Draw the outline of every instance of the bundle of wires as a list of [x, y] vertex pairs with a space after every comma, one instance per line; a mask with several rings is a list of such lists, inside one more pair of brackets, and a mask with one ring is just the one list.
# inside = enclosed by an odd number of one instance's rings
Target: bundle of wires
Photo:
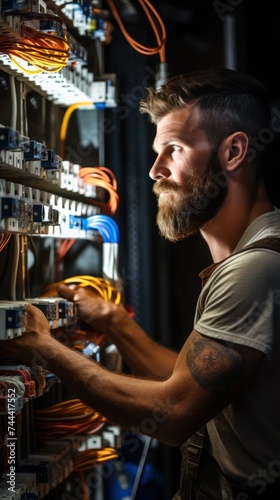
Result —
[[113, 302], [116, 304], [120, 304], [122, 300], [122, 294], [112, 285], [110, 281], [100, 277], [96, 277], [85, 275], [80, 276], [76, 276], [72, 277], [47, 285], [42, 292], [41, 297], [52, 296], [57, 296], [57, 289], [58, 285], [62, 284], [71, 285], [75, 285], [78, 287], [89, 287], [98, 293], [104, 300]]
[[[110, 246], [111, 262], [113, 262], [114, 267], [117, 267], [118, 259], [118, 246], [120, 239], [120, 232], [117, 224], [109, 215], [97, 215], [91, 216], [83, 220], [83, 229], [87, 231], [87, 230], [92, 229], [98, 231], [104, 243], [115, 244]], [[66, 255], [75, 243], [76, 239], [65, 239], [60, 241], [59, 245], [56, 251], [56, 275], [58, 275], [60, 266], [62, 262]], [[117, 268], [115, 274], [118, 274]], [[105, 275], [110, 278], [108, 274]]]
[[97, 230], [103, 239], [103, 265], [102, 269], [104, 277], [114, 281], [115, 287], [122, 290], [122, 282], [118, 268], [119, 254], [119, 250], [120, 232], [117, 224], [110, 216], [104, 215], [94, 215], [86, 219], [85, 229], [87, 230], [92, 229]]
[[[113, 286], [110, 281], [102, 278], [84, 275], [82, 276], [74, 276], [45, 286], [43, 291], [40, 295], [40, 297], [58, 297], [57, 289], [59, 284], [73, 285], [77, 287], [88, 287], [95, 293], [97, 292], [104, 300], [113, 302], [119, 304], [123, 301], [122, 293]], [[66, 330], [58, 329], [52, 333], [62, 342], [67, 341], [67, 345], [70, 345], [77, 350], [82, 351], [89, 341], [96, 345], [103, 346], [106, 342], [106, 334], [95, 330], [80, 319], [77, 323], [73, 324], [73, 328], [69, 325]], [[67, 337], [65, 337], [65, 333], [67, 333]]]
[[73, 239], [66, 239], [58, 241], [58, 248], [56, 249], [55, 266], [55, 275], [58, 276], [61, 263], [62, 263], [64, 258], [69, 251], [73, 246], [74, 245], [76, 240], [72, 238]]
[[86, 230], [90, 229], [94, 229], [98, 231], [102, 238], [103, 242], [108, 243], [119, 243], [120, 239], [120, 234], [119, 229], [117, 224], [110, 216], [104, 215], [96, 215], [86, 218]]
[[[42, 32], [27, 26], [22, 21], [21, 28], [21, 36], [17, 38], [10, 38], [4, 35], [0, 35], [0, 52], [8, 55], [15, 66], [19, 68], [23, 72], [29, 74], [38, 74], [42, 72], [57, 72], [67, 65], [70, 53], [70, 46], [66, 38], [61, 36], [56, 33], [48, 33]], [[25, 61], [31, 65], [32, 69], [24, 67], [20, 64], [19, 60]], [[58, 16], [50, 16], [53, 18]]]
[[148, 47], [143, 45], [135, 40], [130, 36], [126, 30], [119, 14], [116, 6], [113, 0], [105, 0], [121, 31], [125, 38], [132, 48], [141, 53], [145, 55], [152, 55], [159, 54], [160, 62], [165, 64], [166, 60], [165, 48], [166, 42], [166, 31], [164, 23], [159, 14], [155, 8], [149, 0], [138, 0], [151, 26], [156, 39], [157, 45], [154, 47]]
[[100, 166], [94, 167], [82, 167], [79, 172], [79, 176], [84, 183], [95, 185], [96, 187], [100, 187], [106, 190], [109, 196], [108, 200], [104, 202], [96, 200], [94, 205], [101, 207], [103, 213], [108, 215], [112, 215], [116, 212], [119, 202], [119, 197], [117, 191], [117, 182], [115, 176], [111, 170], [106, 167]]
[[83, 435], [91, 435], [95, 433], [103, 427], [107, 419], [91, 408], [86, 405], [79, 399], [70, 399], [53, 405], [47, 408], [34, 410], [34, 428], [37, 442], [44, 442], [48, 440], [54, 440], [68, 436]]
[[[109, 199], [105, 201], [95, 200], [94, 204], [102, 209], [103, 214], [112, 215], [117, 211], [119, 203], [119, 196], [117, 192], [117, 181], [115, 175], [109, 168], [102, 166], [96, 166], [92, 167], [81, 167], [79, 171], [79, 177], [83, 183], [93, 185], [97, 187], [100, 187], [106, 191]], [[76, 103], [68, 107], [64, 114], [60, 129], [60, 142], [59, 155], [63, 158], [65, 154], [65, 144], [69, 122], [73, 113], [77, 110], [83, 107], [91, 107], [95, 104], [90, 101], [88, 102], [81, 103]]]
[[3, 250], [9, 241], [11, 237], [11, 233], [1, 233], [0, 236], [0, 253]]
[[119, 454], [115, 448], [109, 447], [105, 447], [101, 449], [91, 449], [80, 452], [74, 457], [73, 462], [73, 472], [83, 472], [88, 470], [95, 465], [99, 464], [112, 459], [119, 458]]

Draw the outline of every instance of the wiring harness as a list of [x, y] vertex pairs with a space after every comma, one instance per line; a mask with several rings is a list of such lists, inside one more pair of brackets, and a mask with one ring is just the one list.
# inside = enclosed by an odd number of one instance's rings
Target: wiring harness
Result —
[[116, 212], [119, 202], [119, 196], [117, 192], [117, 182], [115, 176], [112, 171], [108, 168], [103, 166], [98, 166], [94, 167], [82, 167], [79, 172], [79, 176], [85, 184], [91, 184], [104, 189], [108, 193], [109, 197], [108, 201], [102, 202], [95, 199], [95, 205], [100, 207], [103, 213], [108, 215], [112, 215]]
[[[107, 420], [104, 416], [94, 410], [86, 405], [80, 399], [72, 399], [63, 401], [42, 409], [35, 410], [34, 415], [34, 429], [37, 442], [42, 442], [60, 439], [70, 436], [76, 436], [93, 435], [102, 429]], [[76, 453], [73, 458], [73, 472], [79, 473], [88, 470], [99, 463], [119, 457], [119, 454], [115, 448], [111, 447], [104, 447], [96, 449], [90, 448]]]
[[11, 237], [11, 233], [1, 233], [0, 236], [0, 253], [3, 250], [8, 243]]
[[104, 300], [113, 302], [116, 304], [120, 304], [122, 301], [122, 296], [121, 292], [116, 289], [110, 282], [110, 281], [103, 278], [84, 275], [82, 276], [76, 276], [72, 277], [47, 285], [44, 289], [41, 295], [42, 297], [47, 296], [57, 296], [57, 289], [58, 285], [62, 284], [71, 285], [75, 285], [79, 287], [90, 287], [100, 295]]
[[106, 215], [94, 215], [86, 218], [85, 230], [92, 229], [97, 230], [100, 234], [104, 243], [120, 243], [120, 234], [118, 226], [116, 222], [110, 217]]
[[43, 409], [38, 409], [34, 411], [35, 429], [36, 437], [38, 441], [55, 440], [66, 436], [85, 435], [89, 435], [93, 434], [103, 427], [106, 420], [102, 415], [86, 405], [80, 399], [72, 399], [63, 401]]
[[[117, 181], [114, 173], [108, 168], [104, 166], [90, 166], [86, 167], [81, 167], [79, 171], [79, 177], [82, 183], [96, 186], [97, 187], [102, 188], [107, 192], [108, 198], [106, 201], [95, 200], [95, 205], [101, 208], [103, 213], [107, 215], [114, 215], [119, 205], [119, 196], [117, 192]], [[63, 116], [60, 128], [60, 148], [59, 155], [63, 158], [65, 154], [65, 144], [69, 122], [73, 113], [82, 108], [93, 108], [94, 103], [90, 101], [85, 103], [80, 102], [73, 104], [67, 108]]]
[[[21, 35], [17, 38], [10, 38], [3, 35], [0, 36], [0, 52], [8, 55], [15, 66], [26, 74], [38, 74], [43, 71], [48, 72], [57, 72], [67, 65], [70, 52], [70, 46], [67, 40], [66, 36], [61, 36], [56, 33], [42, 32], [24, 24], [24, 20], [21, 23]], [[32, 69], [22, 66], [18, 59], [25, 61], [31, 65]], [[58, 16], [49, 16], [53, 18]]]
[[80, 452], [74, 457], [73, 462], [73, 468], [74, 472], [81, 472], [86, 471], [93, 467], [93, 466], [119, 457], [119, 454], [115, 448], [109, 447], [105, 447], [101, 449], [95, 449], [85, 450]]
[[148, 47], [133, 39], [126, 30], [122, 20], [115, 4], [113, 0], [105, 0], [121, 31], [123, 35], [132, 48], [141, 53], [145, 55], [151, 56], [159, 53], [160, 62], [165, 64], [166, 60], [165, 50], [166, 40], [166, 31], [165, 26], [159, 14], [153, 5], [147, 0], [138, 0], [151, 26], [156, 39], [157, 45], [153, 47]]

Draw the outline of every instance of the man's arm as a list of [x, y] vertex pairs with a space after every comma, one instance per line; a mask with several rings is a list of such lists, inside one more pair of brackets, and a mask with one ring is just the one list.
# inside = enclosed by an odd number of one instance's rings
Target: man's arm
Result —
[[78, 352], [63, 345], [51, 337], [48, 324], [42, 312], [34, 306], [28, 305], [29, 320], [27, 332], [17, 339], [0, 342], [0, 346], [13, 356], [30, 363], [39, 363], [52, 372], [82, 400], [113, 422], [128, 429], [150, 435], [170, 445], [179, 446], [199, 428], [222, 410], [235, 396], [251, 375], [262, 354], [254, 349], [242, 346], [236, 347], [206, 337], [193, 330], [179, 354], [173, 373], [166, 381], [155, 381], [111, 372], [97, 363], [87, 359]]

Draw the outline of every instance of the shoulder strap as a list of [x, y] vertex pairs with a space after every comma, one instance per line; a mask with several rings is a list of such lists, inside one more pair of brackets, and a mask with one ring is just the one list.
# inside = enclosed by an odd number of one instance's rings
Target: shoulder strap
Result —
[[265, 248], [280, 252], [280, 237], [274, 237], [270, 236], [272, 237], [266, 237], [262, 239], [256, 241], [244, 247], [240, 250], [236, 252], [237, 254], [243, 251], [253, 248]]
[[272, 236], [270, 237], [266, 237], [256, 241], [244, 247], [237, 252], [233, 254], [219, 262], [214, 263], [209, 266], [199, 274], [202, 282], [203, 287], [213, 272], [220, 264], [224, 262], [229, 258], [234, 255], [238, 255], [240, 253], [250, 249], [259, 248], [263, 248], [270, 249], [276, 251], [280, 253], [280, 238]]

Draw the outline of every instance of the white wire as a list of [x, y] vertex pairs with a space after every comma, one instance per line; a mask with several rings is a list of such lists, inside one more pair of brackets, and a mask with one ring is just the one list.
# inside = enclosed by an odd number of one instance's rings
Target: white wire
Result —
[[145, 441], [141, 456], [138, 467], [131, 494], [130, 500], [135, 500], [138, 489], [142, 475], [148, 452], [149, 449], [151, 444], [152, 438], [148, 436], [144, 436]]
[[11, 75], [9, 78], [11, 95], [12, 106], [11, 113], [11, 128], [14, 130], [16, 130], [17, 122], [17, 99], [15, 83], [15, 77]]
[[13, 263], [11, 268], [10, 279], [10, 296], [13, 301], [17, 300], [16, 291], [17, 279], [17, 275], [19, 267], [20, 251], [20, 235], [16, 234], [15, 233], [13, 240], [14, 245], [13, 250]]

